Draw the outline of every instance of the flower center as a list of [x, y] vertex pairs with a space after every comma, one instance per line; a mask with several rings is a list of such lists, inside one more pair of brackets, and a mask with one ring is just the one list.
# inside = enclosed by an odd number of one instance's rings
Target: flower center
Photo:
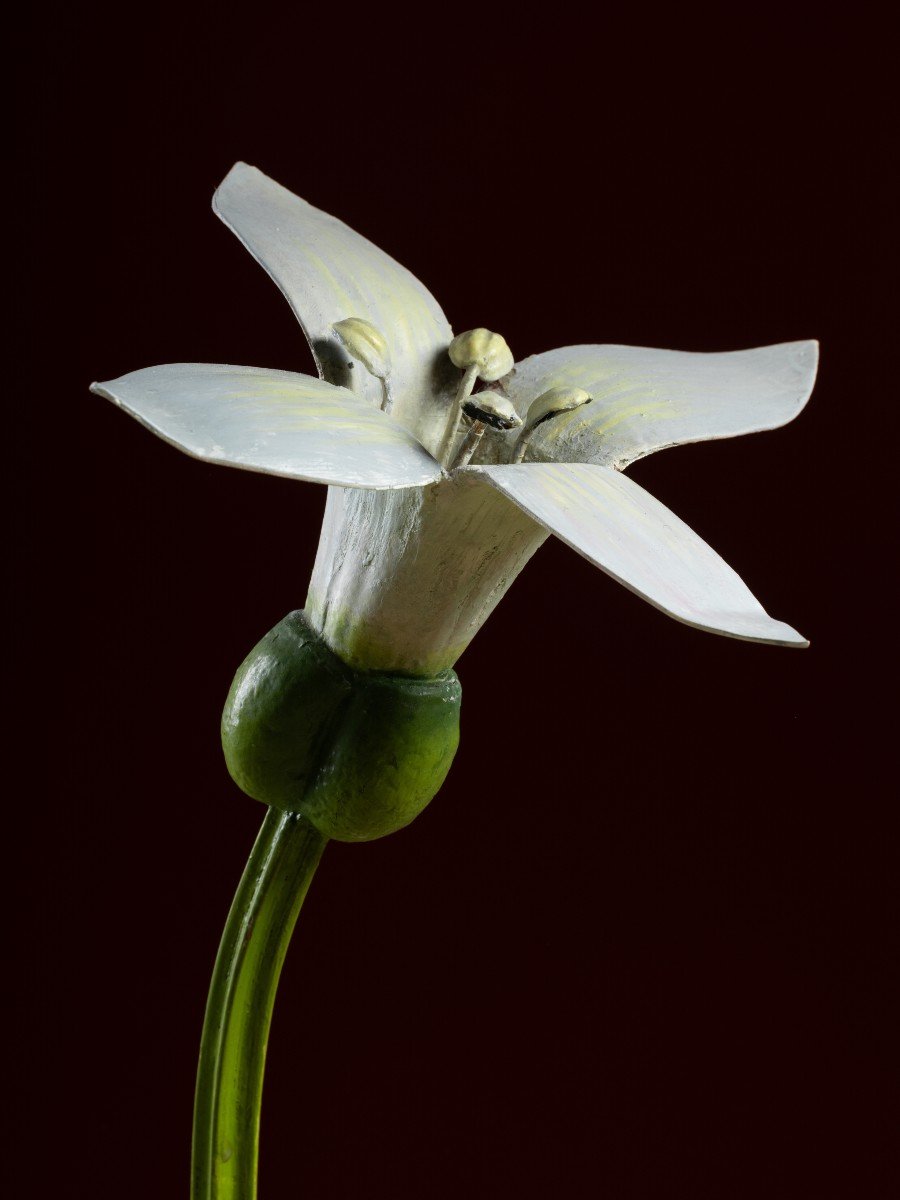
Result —
[[[455, 336], [447, 351], [453, 364], [464, 371], [437, 454], [438, 459], [444, 467], [464, 465], [458, 462], [459, 454], [454, 452], [466, 404], [472, 395], [476, 381], [480, 379], [488, 383], [496, 382], [512, 370], [514, 359], [505, 339], [500, 335], [483, 328], [477, 328]], [[485, 425], [501, 429], [491, 421], [483, 420], [475, 445], [483, 434]], [[474, 450], [473, 444], [469, 456]]]

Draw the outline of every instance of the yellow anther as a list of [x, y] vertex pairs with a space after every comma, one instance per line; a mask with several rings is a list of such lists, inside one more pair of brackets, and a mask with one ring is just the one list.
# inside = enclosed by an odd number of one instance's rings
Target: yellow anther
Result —
[[511, 401], [500, 393], [488, 390], [472, 395], [463, 406], [462, 410], [472, 423], [455, 456], [451, 469], [458, 469], [468, 464], [487, 429], [505, 432], [522, 425], [522, 420]]
[[592, 401], [593, 397], [586, 390], [576, 387], [554, 387], [539, 395], [529, 406], [524, 427], [515, 445], [511, 462], [517, 463], [522, 461], [528, 444], [536, 428], [546, 421], [566, 412], [570, 412]]
[[483, 328], [477, 328], [458, 335], [452, 341], [449, 348], [449, 355], [454, 365], [462, 369], [477, 367], [477, 375], [486, 382], [495, 382], [511, 371], [514, 364], [513, 356], [504, 338], [500, 335]]
[[390, 374], [390, 351], [384, 336], [369, 322], [357, 317], [350, 317], [336, 323], [331, 327], [351, 355], [363, 363], [370, 374], [379, 379], [384, 379]]
[[487, 425], [496, 430], [507, 431], [522, 425], [522, 420], [511, 401], [498, 392], [485, 390], [470, 397], [463, 406], [463, 410], [467, 416], [475, 422]]

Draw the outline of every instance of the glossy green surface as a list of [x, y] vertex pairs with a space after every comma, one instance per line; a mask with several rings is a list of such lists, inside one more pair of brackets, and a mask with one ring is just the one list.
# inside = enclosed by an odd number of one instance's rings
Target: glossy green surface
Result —
[[278, 980], [292, 930], [327, 840], [305, 818], [269, 809], [235, 897], [222, 938], [210, 989], [202, 1040], [195, 1102], [191, 1200], [255, 1200], [260, 1106], [267, 1041]]
[[455, 674], [450, 670], [433, 680], [420, 680], [380, 675], [360, 676], [346, 704], [342, 706], [328, 748], [314, 782], [302, 800], [302, 810], [327, 836], [344, 841], [372, 840], [409, 824], [427, 805], [445, 780], [459, 741], [459, 709], [461, 690]]
[[222, 741], [228, 770], [239, 787], [251, 796], [284, 811], [299, 811], [299, 804], [314, 781], [321, 759], [326, 755], [337, 713], [351, 695], [352, 681], [349, 673], [307, 624], [301, 613], [290, 613], [257, 644], [237, 670], [222, 715]]
[[222, 721], [222, 739], [228, 770], [244, 792], [279, 810], [304, 814], [325, 836], [345, 841], [363, 841], [381, 837], [406, 825], [420, 813], [443, 784], [458, 745], [461, 687], [453, 670], [431, 678], [414, 678], [383, 673], [354, 671], [332, 653], [299, 611], [287, 615], [251, 652], [237, 672], [225, 706]]

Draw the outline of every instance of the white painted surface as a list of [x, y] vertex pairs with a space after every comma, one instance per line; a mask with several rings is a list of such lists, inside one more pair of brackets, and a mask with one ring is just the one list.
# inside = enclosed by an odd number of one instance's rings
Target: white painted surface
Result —
[[[314, 208], [247, 164], [236, 164], [214, 196], [214, 209], [282, 288], [311, 343], [323, 381], [290, 372], [205, 364], [172, 364], [135, 372], [94, 388], [169, 442], [204, 460], [334, 485], [331, 489], [308, 603], [313, 621], [345, 661], [371, 669], [431, 673], [453, 664], [550, 530], [617, 580], [677, 620], [727, 636], [786, 645], [806, 644], [796, 631], [768, 616], [737, 575], [687, 526], [618, 470], [648, 453], [680, 443], [725, 437], [780, 426], [799, 413], [812, 387], [817, 363], [817, 343], [795, 342], [743, 351], [707, 354], [600, 345], [568, 347], [524, 360], [499, 385], [523, 416], [535, 398], [553, 388], [584, 388], [593, 402], [537, 426], [523, 465], [508, 465], [516, 434], [484, 436], [473, 461], [479, 465], [446, 476], [432, 456], [453, 413], [461, 376], [447, 354], [453, 332], [432, 295], [403, 266], [338, 220]], [[379, 411], [385, 398], [380, 381], [348, 353], [332, 326], [349, 318], [370, 323], [385, 364], [390, 358], [392, 414]]]
[[738, 575], [689, 527], [639, 485], [613, 470], [595, 464], [527, 464], [468, 468], [471, 473], [482, 476], [544, 526], [608, 574], [665, 613], [697, 628], [741, 639], [790, 646], [806, 646], [806, 640], [790, 626], [769, 617]]
[[331, 329], [335, 323], [355, 316], [372, 324], [385, 339], [390, 349], [393, 414], [410, 428], [429, 449], [435, 449], [460, 374], [449, 361], [447, 351], [453, 335], [449, 324], [433, 296], [404, 266], [339, 220], [317, 209], [249, 165], [237, 163], [217, 190], [213, 200], [214, 210], [276, 282], [288, 300], [313, 349], [322, 377], [351, 388], [357, 395], [378, 406], [382, 399], [380, 384], [359, 364], [347, 370], [348, 354]]
[[312, 623], [345, 661], [362, 668], [432, 674], [455, 663], [528, 560], [547, 537], [545, 528], [477, 476], [463, 470], [431, 488], [372, 493], [331, 487], [307, 604]]
[[595, 463], [620, 468], [654, 451], [679, 444], [722, 438], [774, 428], [791, 421], [802, 409], [812, 390], [818, 361], [818, 344], [814, 341], [799, 341], [734, 352], [698, 353], [609, 345], [584, 345], [557, 349], [522, 360], [506, 382], [506, 390], [523, 415], [532, 401], [551, 387], [579, 387], [592, 394], [591, 404], [552, 419], [536, 430], [525, 460]]
[[367, 488], [403, 488], [430, 483], [442, 477], [441, 468], [401, 424], [346, 390], [310, 377], [289, 372], [213, 364], [169, 364], [136, 371], [111, 382], [94, 384], [92, 390], [116, 403], [165, 440], [194, 457], [212, 462], [309, 481]]

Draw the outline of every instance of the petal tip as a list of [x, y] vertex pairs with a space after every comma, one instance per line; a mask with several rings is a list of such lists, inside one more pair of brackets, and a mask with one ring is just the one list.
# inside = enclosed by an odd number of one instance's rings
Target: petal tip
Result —
[[813, 338], [804, 340], [801, 344], [807, 348], [811, 356], [813, 369], [817, 368], [819, 360], [821, 348], [820, 341], [816, 338]]
[[804, 401], [809, 397], [816, 379], [820, 357], [820, 342], [815, 338], [796, 341], [793, 345], [797, 351], [802, 365], [806, 371], [805, 381], [806, 385]]
[[89, 390], [91, 393], [113, 402], [118, 405], [121, 403], [114, 393], [110, 391], [107, 383], [95, 381], [90, 385]]
[[797, 631], [788, 625], [783, 625], [783, 628], [786, 632], [785, 640], [781, 644], [789, 648], [806, 649], [810, 647], [810, 641]]
[[701, 631], [748, 643], [796, 649], [806, 649], [810, 643], [806, 638], [786, 623], [773, 619], [763, 612], [711, 612], [698, 619], [699, 615], [688, 615], [665, 608], [657, 603], [656, 607], [679, 621]]
[[808, 648], [810, 644], [809, 640], [788, 624], [768, 617], [764, 629], [749, 639], [787, 648], [802, 649]]
[[252, 171], [257, 169], [243, 160], [236, 160], [223, 178], [223, 183], [236, 173], [242, 173], [246, 171]]
[[249, 172], [259, 173], [258, 169], [242, 160], [238, 160], [232, 166], [215, 189], [212, 198], [212, 207], [214, 212], [221, 216], [221, 210], [219, 205], [220, 195], [235, 179]]

